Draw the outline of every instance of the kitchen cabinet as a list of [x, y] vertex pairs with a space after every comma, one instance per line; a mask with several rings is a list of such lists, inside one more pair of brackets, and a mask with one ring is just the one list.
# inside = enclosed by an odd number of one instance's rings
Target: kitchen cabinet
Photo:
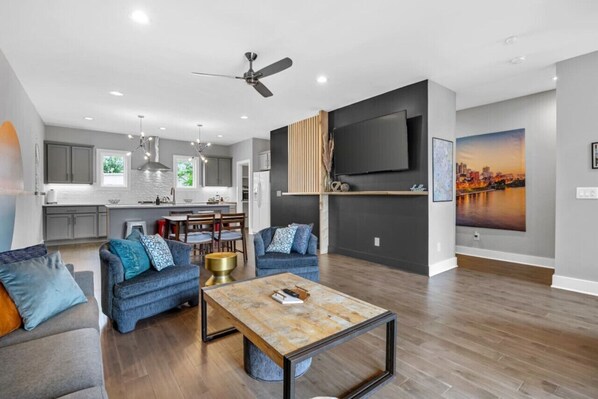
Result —
[[214, 157], [207, 157], [208, 162], [203, 164], [203, 185], [207, 187], [211, 186], [224, 187], [232, 187], [232, 158]]
[[90, 213], [86, 214], [76, 214], [72, 215], [73, 225], [73, 239], [88, 238], [97, 237], [98, 234], [97, 229], [97, 220], [98, 216], [97, 213]]
[[74, 144], [45, 142], [45, 162], [44, 175], [46, 184], [52, 183], [69, 184], [93, 184], [93, 147], [89, 146]]
[[270, 170], [271, 168], [271, 152], [269, 151], [264, 151], [266, 152], [262, 152], [259, 154], [258, 163], [258, 167], [260, 171]]
[[93, 239], [106, 236], [106, 208], [103, 206], [53, 206], [49, 207], [44, 207], [44, 240], [47, 242], [53, 242], [75, 240]]

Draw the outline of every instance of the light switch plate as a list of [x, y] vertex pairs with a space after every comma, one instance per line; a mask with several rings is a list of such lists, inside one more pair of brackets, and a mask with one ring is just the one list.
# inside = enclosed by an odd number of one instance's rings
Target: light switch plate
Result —
[[598, 200], [598, 187], [577, 187], [576, 192], [576, 198], [579, 199], [589, 199]]

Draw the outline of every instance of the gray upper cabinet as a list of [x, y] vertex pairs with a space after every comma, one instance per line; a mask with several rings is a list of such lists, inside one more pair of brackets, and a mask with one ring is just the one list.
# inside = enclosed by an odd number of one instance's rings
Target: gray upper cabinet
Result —
[[76, 145], [61, 143], [46, 143], [45, 148], [45, 183], [56, 183], [89, 184], [93, 184], [93, 146]]
[[93, 184], [93, 147], [72, 146], [71, 149], [72, 183], [81, 184]]
[[203, 185], [209, 187], [209, 186], [230, 187], [232, 186], [232, 158], [225, 158], [207, 157], [208, 162], [203, 164]]
[[54, 144], [47, 143], [46, 148], [45, 164], [46, 166], [45, 171], [46, 183], [70, 183], [71, 161], [71, 149], [70, 145]]

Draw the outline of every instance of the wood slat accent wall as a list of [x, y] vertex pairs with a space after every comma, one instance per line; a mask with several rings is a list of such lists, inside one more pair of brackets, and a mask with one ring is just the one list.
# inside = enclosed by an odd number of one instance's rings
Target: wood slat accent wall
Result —
[[289, 125], [288, 136], [288, 191], [293, 193], [320, 192], [323, 183], [322, 164], [322, 143], [323, 133], [328, 134], [328, 114], [321, 110], [318, 115]]

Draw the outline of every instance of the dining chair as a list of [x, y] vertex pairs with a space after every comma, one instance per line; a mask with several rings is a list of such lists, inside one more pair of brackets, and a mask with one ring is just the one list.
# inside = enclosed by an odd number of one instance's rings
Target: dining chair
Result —
[[[193, 214], [193, 210], [184, 210], [180, 211], [170, 211], [168, 215], [173, 216], [184, 215]], [[177, 230], [179, 225], [174, 225], [173, 227], [172, 225], [172, 230], [169, 235], [169, 239], [175, 239], [177, 235]]]
[[184, 234], [184, 243], [191, 244], [194, 248], [194, 254], [196, 249], [199, 251], [199, 255], [203, 256], [208, 253], [214, 252], [215, 242], [214, 228], [216, 223], [215, 215], [212, 213], [210, 214], [188, 214], [184, 225], [185, 229]]
[[[245, 264], [247, 261], [247, 249], [245, 229], [245, 213], [239, 213], [225, 214], [221, 214], [219, 228], [215, 235], [215, 238], [218, 244], [219, 251], [225, 250], [232, 252], [242, 252]], [[242, 241], [242, 250], [237, 249], [237, 241]]]

